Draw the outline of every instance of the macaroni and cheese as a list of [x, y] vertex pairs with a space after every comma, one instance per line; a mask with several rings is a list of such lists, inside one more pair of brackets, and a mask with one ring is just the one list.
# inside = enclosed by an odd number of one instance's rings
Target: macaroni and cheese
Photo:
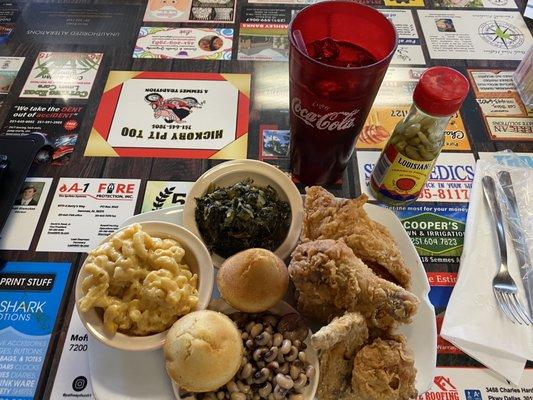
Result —
[[83, 297], [79, 301], [79, 307], [82, 312], [86, 312], [93, 308], [101, 309], [105, 329], [114, 334], [117, 330], [124, 333], [141, 336], [162, 332], [167, 329], [181, 316], [191, 312], [198, 302], [197, 275], [192, 273], [188, 265], [183, 262], [185, 251], [175, 239], [153, 237], [143, 231], [139, 224], [135, 224], [116, 234], [95, 249], [90, 253], [81, 273], [86, 275], [82, 282]]

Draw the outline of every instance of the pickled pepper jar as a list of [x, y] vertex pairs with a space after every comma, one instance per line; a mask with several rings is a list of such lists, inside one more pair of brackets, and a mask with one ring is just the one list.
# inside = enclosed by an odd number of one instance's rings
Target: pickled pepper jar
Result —
[[413, 94], [413, 103], [408, 114], [401, 122], [397, 124], [388, 142], [382, 152], [372, 172], [370, 180], [370, 189], [375, 198], [385, 203], [393, 205], [404, 205], [414, 202], [419, 196], [434, 167], [437, 158], [444, 144], [446, 128], [452, 115], [459, 110], [469, 90], [469, 85], [467, 80], [462, 74], [451, 68], [445, 67], [433, 67], [428, 69], [422, 74]]

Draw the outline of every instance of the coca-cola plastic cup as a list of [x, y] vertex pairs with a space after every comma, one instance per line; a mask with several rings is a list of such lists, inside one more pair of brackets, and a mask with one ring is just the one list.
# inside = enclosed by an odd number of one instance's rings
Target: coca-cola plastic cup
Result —
[[297, 14], [289, 26], [290, 52], [289, 68], [290, 84], [291, 171], [298, 180], [306, 184], [330, 184], [339, 180], [353, 151], [356, 138], [362, 128], [388, 67], [397, 45], [397, 36], [394, 26], [381, 12], [367, 6], [348, 1], [325, 1], [308, 6]]

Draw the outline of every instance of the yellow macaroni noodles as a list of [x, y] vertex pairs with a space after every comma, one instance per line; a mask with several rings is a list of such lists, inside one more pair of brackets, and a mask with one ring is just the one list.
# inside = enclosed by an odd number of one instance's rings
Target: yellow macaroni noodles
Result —
[[79, 301], [79, 307], [82, 312], [86, 312], [92, 308], [102, 309], [104, 328], [112, 333], [119, 331], [129, 334], [142, 336], [161, 332], [167, 329], [181, 316], [190, 312], [198, 303], [197, 275], [192, 273], [188, 265], [183, 262], [185, 251], [175, 239], [153, 237], [143, 231], [140, 225], [136, 224], [116, 234], [107, 242], [99, 246], [90, 253], [81, 273], [86, 275], [82, 283], [83, 296]]

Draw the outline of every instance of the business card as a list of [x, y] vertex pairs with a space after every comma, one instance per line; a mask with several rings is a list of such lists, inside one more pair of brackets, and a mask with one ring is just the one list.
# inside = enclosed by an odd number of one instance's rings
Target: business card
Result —
[[233, 43], [233, 29], [229, 28], [184, 28], [162, 27], [141, 27], [133, 55], [134, 58], [186, 59], [221, 60], [230, 60]]
[[236, 0], [182, 0], [178, 1], [154, 0], [148, 0], [144, 16], [144, 21], [157, 22], [204, 22], [206, 23], [219, 22], [229, 23], [234, 22], [235, 14]]
[[491, 8], [512, 9], [516, 9], [518, 8], [514, 0], [433, 0], [435, 7], [450, 8], [467, 8], [471, 9], [482, 8]]
[[39, 157], [39, 163], [50, 163], [54, 165], [64, 165], [69, 162], [74, 151], [81, 125], [84, 116], [86, 105], [80, 105], [68, 104], [61, 102], [53, 104], [35, 103], [18, 103], [12, 106], [8, 113], [0, 132], [1, 134], [18, 135], [25, 135], [29, 133], [38, 132], [44, 134], [51, 149], [49, 153], [41, 153]]
[[15, 23], [19, 15], [20, 11], [16, 1], [0, 1], [0, 24], [11, 23]]
[[36, 43], [48, 43], [111, 46], [124, 46], [130, 44], [133, 38], [135, 26], [134, 22], [138, 14], [139, 6], [132, 4], [87, 4], [68, 2], [56, 3], [30, 2], [26, 8], [16, 36], [24, 41], [30, 41]]
[[24, 57], [0, 57], [0, 94], [7, 94], [9, 93], [18, 73], [25, 59]]
[[471, 10], [417, 10], [423, 32], [431, 59], [488, 60], [522, 60], [533, 41], [531, 34], [519, 12], [505, 11]]
[[153, 211], [180, 205], [184, 205], [185, 199], [195, 182], [177, 181], [148, 181], [146, 185], [141, 212]]
[[480, 114], [485, 123], [486, 131], [491, 140], [510, 141], [533, 141], [533, 108], [529, 108], [523, 103], [513, 80], [514, 70], [484, 69], [467, 69], [468, 74]]
[[[116, 156], [133, 157], [241, 159], [247, 157], [249, 97], [251, 76], [247, 74], [188, 73], [174, 72], [127, 71], [111, 71], [95, 119], [93, 127], [85, 152], [85, 156]], [[113, 116], [109, 112], [110, 108], [114, 110]]]
[[37, 247], [37, 251], [68, 252], [88, 252], [109, 235], [117, 230], [122, 222], [134, 214], [140, 183], [139, 179], [87, 178], [60, 178]]
[[240, 24], [239, 39], [239, 45], [237, 59], [242, 60], [265, 61], [288, 61], [289, 48], [288, 29], [288, 25], [296, 10], [290, 10], [286, 8], [246, 7], [245, 12]]
[[425, 264], [440, 263], [458, 266], [463, 249], [464, 233], [468, 208], [468, 204], [445, 204], [436, 206], [424, 204], [425, 205], [392, 206], [388, 207], [397, 215], [419, 254], [421, 261]]
[[47, 355], [49, 343], [54, 329], [65, 289], [68, 280], [71, 264], [65, 263], [30, 262], [7, 262], [0, 271], [0, 296], [2, 300], [0, 304], [0, 368], [1, 375], [0, 384], [0, 398], [7, 400], [33, 400], [35, 395], [42, 369]]
[[29, 250], [38, 222], [47, 199], [53, 178], [40, 178], [32, 177], [26, 179], [19, 193], [12, 209], [0, 234], [0, 249], [5, 250]]
[[290, 135], [290, 130], [281, 130], [273, 128], [268, 125], [260, 125], [260, 132], [259, 159], [263, 160], [270, 159], [289, 159]]
[[421, 47], [420, 36], [417, 30], [411, 10], [399, 9], [380, 9], [381, 12], [392, 22], [396, 29], [398, 37], [398, 45], [390, 64], [426, 65], [425, 58]]
[[101, 62], [103, 57], [103, 53], [40, 52], [22, 90], [20, 97], [37, 98], [84, 99], [88, 99]]

